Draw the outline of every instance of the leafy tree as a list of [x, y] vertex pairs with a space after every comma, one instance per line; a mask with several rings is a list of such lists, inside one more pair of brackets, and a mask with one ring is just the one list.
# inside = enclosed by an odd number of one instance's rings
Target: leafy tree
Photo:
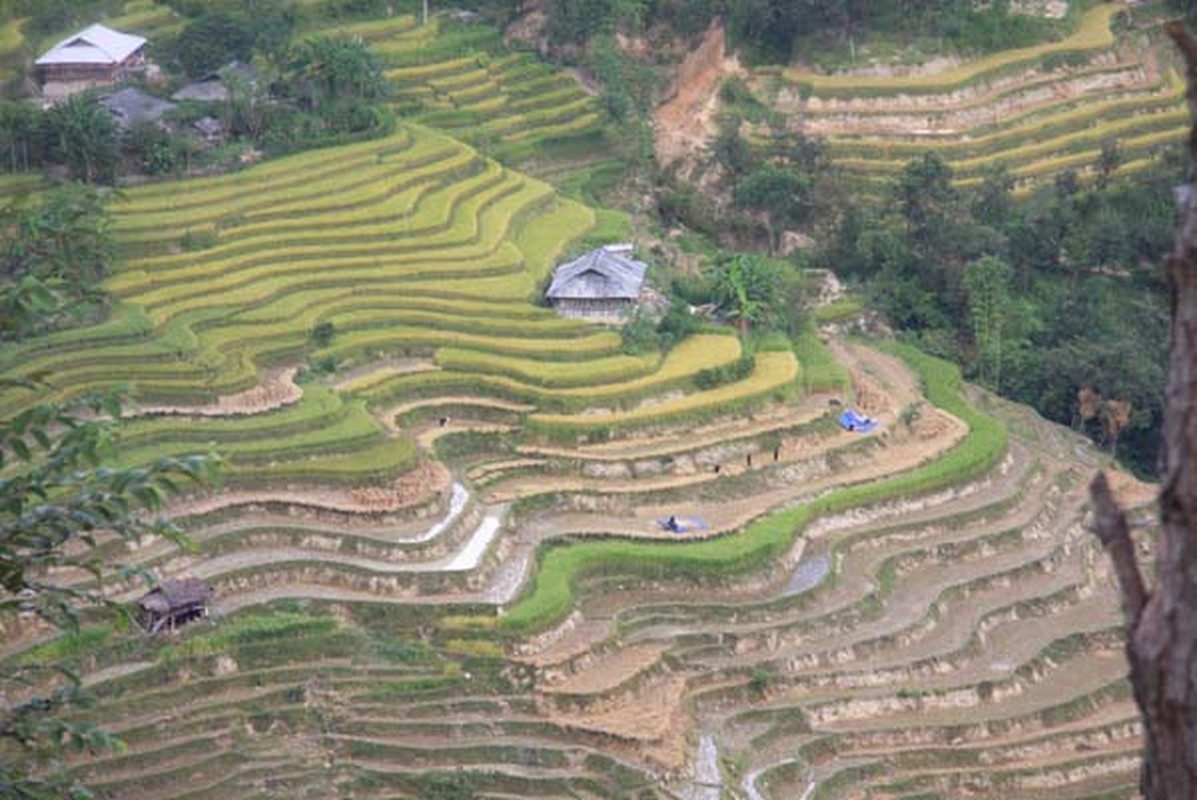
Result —
[[157, 175], [172, 172], [178, 168], [181, 159], [180, 150], [174, 137], [155, 122], [148, 120], [143, 120], [134, 124], [125, 135], [122, 142], [123, 149], [129, 158], [135, 162], [138, 169], [148, 175]]
[[64, 305], [61, 295], [35, 276], [28, 275], [18, 280], [0, 283], [0, 340], [20, 339], [37, 332], [46, 320], [58, 316]]
[[100, 193], [89, 185], [69, 184], [54, 189], [37, 202], [27, 198], [17, 198], [0, 212], [5, 229], [0, 235], [3, 275], [11, 279], [34, 273], [39, 277], [66, 280], [82, 284], [95, 284], [108, 273], [113, 257], [111, 221]]
[[55, 189], [36, 202], [30, 198], [16, 198], [0, 211], [0, 310], [0, 340], [22, 338], [81, 314], [102, 301], [103, 295], [96, 287], [109, 270], [113, 251], [109, 218], [101, 197], [94, 188], [84, 185], [67, 185]]
[[643, 29], [651, 4], [646, 0], [556, 0], [550, 7], [550, 23], [548, 29], [550, 39], [557, 44], [581, 44], [602, 33], [610, 33], [618, 29], [637, 31]]
[[43, 121], [43, 112], [28, 102], [0, 102], [0, 143], [4, 156], [3, 167], [13, 172], [30, 170], [42, 166], [45, 160], [47, 145]]
[[1003, 332], [1006, 323], [1010, 301], [1009, 288], [1012, 272], [1007, 262], [992, 256], [987, 256], [966, 265], [964, 276], [970, 315], [973, 322], [973, 334], [977, 347], [982, 381], [1000, 392], [1001, 380]]
[[369, 100], [382, 99], [386, 93], [386, 86], [379, 62], [360, 40], [325, 36], [316, 36], [305, 41], [297, 49], [291, 66], [293, 77], [310, 85], [308, 100], [315, 107], [332, 105], [350, 98]]
[[977, 219], [992, 225], [1001, 225], [1009, 219], [1013, 212], [1013, 202], [1012, 193], [1015, 183], [1014, 179], [1005, 163], [999, 162], [986, 168], [982, 181], [972, 205], [972, 213]]
[[756, 60], [778, 63], [787, 63], [791, 58], [797, 38], [819, 23], [818, 3], [807, 0], [742, 0], [730, 4], [728, 15], [728, 26], [733, 42], [749, 46], [749, 54]]
[[[38, 405], [0, 422], [0, 469], [11, 455], [23, 462], [8, 469], [0, 485], [0, 613], [31, 612], [54, 627], [77, 632], [82, 618], [124, 618], [124, 608], [104, 596], [98, 584], [108, 567], [96, 550], [103, 537], [131, 540], [150, 535], [182, 540], [180, 529], [163, 519], [147, 518], [141, 511], [158, 512], [165, 497], [178, 489], [182, 480], [214, 480], [218, 461], [213, 457], [167, 458], [143, 468], [115, 469], [101, 465], [112, 453], [119, 429], [120, 403], [114, 396], [83, 399], [72, 403]], [[60, 664], [36, 664], [0, 669], [0, 692], [19, 699], [0, 710], [0, 739], [14, 743], [25, 755], [18, 763], [0, 762], [0, 796], [18, 798], [83, 797], [91, 796], [62, 771], [59, 759], [64, 745], [90, 749], [116, 746], [116, 740], [93, 725], [73, 723], [61, 716], [85, 699], [77, 677]], [[55, 577], [64, 573], [91, 574], [97, 583], [64, 583]], [[138, 568], [118, 569], [121, 575], [148, 574]]]
[[386, 96], [386, 85], [379, 62], [360, 40], [321, 36], [317, 36], [306, 41], [296, 49], [289, 68], [288, 76], [302, 106], [317, 115], [326, 129], [336, 132], [355, 132], [367, 130], [380, 124], [381, 111], [377, 103]]
[[16, 0], [11, 16], [6, 18], [26, 18], [25, 34], [37, 36], [60, 32], [65, 29], [73, 29], [89, 24], [97, 19], [121, 13], [124, 3], [120, 0]]
[[615, 37], [609, 34], [595, 36], [591, 44], [587, 63], [592, 73], [604, 86], [602, 98], [611, 117], [617, 121], [628, 123], [634, 121], [641, 122], [647, 128], [647, 120], [654, 101], [654, 84], [652, 72], [632, 59], [626, 58], [620, 50]]
[[77, 94], [50, 109], [46, 114], [46, 130], [52, 156], [68, 166], [73, 177], [91, 183], [100, 182], [111, 183], [115, 177], [119, 156], [116, 124], [109, 113], [85, 94]]
[[753, 326], [769, 326], [776, 323], [783, 315], [783, 279], [779, 271], [767, 261], [750, 255], [738, 254], [721, 260], [715, 266], [712, 277], [712, 298], [734, 323], [740, 333], [744, 334]]
[[907, 163], [895, 187], [899, 208], [906, 223], [907, 236], [912, 249], [917, 253], [924, 256], [937, 253], [944, 234], [958, 214], [958, 194], [952, 184], [952, 170], [937, 154], [930, 153]]
[[763, 212], [768, 222], [768, 229], [771, 248], [776, 251], [782, 231], [799, 227], [807, 221], [810, 215], [813, 200], [811, 178], [794, 166], [766, 164], [754, 171], [735, 189], [734, 198], [737, 205]]
[[1054, 182], [1055, 190], [1058, 197], [1062, 199], [1075, 197], [1082, 189], [1079, 177], [1076, 171], [1072, 169], [1067, 169], [1055, 175]]
[[1096, 185], [1099, 190], [1104, 189], [1108, 186], [1113, 175], [1124, 162], [1124, 158], [1121, 147], [1116, 139], [1107, 139], [1102, 142], [1098, 157], [1095, 166], [1097, 177]]
[[172, 49], [174, 56], [187, 74], [193, 77], [199, 77], [216, 70], [234, 60], [248, 60], [254, 48], [255, 38], [253, 29], [243, 20], [221, 11], [204, 14], [188, 22], [179, 34]]
[[718, 131], [710, 146], [711, 157], [729, 174], [733, 187], [747, 174], [753, 169], [757, 158], [741, 134], [742, 118], [737, 115], [729, 115], [720, 120]]
[[252, 82], [244, 80], [233, 74], [228, 74], [224, 80], [229, 92], [229, 99], [222, 107], [221, 113], [226, 129], [236, 136], [244, 136], [256, 140], [264, 135], [278, 115], [275, 104], [271, 102], [266, 89], [261, 82]]

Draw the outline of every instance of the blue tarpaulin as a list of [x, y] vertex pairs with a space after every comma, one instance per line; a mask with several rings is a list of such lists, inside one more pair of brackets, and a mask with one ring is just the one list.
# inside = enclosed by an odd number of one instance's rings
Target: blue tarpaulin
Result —
[[852, 431], [862, 433], [868, 433], [874, 430], [877, 426], [877, 422], [871, 418], [860, 415], [856, 410], [851, 408], [844, 411], [840, 416], [839, 420], [842, 428], [848, 431]]
[[684, 517], [672, 516], [666, 519], [658, 519], [657, 522], [662, 530], [678, 534], [682, 534], [696, 530], [704, 530], [708, 528], [707, 522], [697, 517]]

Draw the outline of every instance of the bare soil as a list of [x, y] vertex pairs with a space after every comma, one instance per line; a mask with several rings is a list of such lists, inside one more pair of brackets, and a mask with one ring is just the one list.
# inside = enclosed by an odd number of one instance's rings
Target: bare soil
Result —
[[691, 160], [699, 154], [716, 131], [715, 114], [717, 110], [719, 86], [726, 77], [745, 74], [736, 59], [728, 55], [725, 32], [720, 22], [715, 22], [707, 31], [698, 47], [685, 59], [679, 68], [673, 89], [668, 99], [659, 106], [655, 114], [655, 147], [658, 160], [664, 166], [680, 160]]

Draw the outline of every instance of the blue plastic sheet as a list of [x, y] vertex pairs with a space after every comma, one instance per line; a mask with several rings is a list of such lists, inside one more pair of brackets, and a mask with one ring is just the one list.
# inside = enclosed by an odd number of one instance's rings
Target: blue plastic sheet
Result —
[[696, 530], [704, 530], [708, 528], [708, 524], [700, 518], [688, 516], [676, 516], [668, 518], [656, 520], [662, 530], [678, 534], [682, 534]]
[[868, 433], [873, 431], [877, 426], [877, 421], [859, 414], [855, 409], [849, 408], [840, 415], [839, 421], [841, 426], [844, 430], [861, 433]]

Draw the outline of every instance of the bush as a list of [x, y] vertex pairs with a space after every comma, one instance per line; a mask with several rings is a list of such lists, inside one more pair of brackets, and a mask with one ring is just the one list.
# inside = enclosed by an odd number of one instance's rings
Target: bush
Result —
[[656, 331], [659, 336], [660, 344], [663, 349], [668, 350], [681, 341], [698, 330], [699, 322], [690, 311], [689, 304], [680, 298], [673, 298], [670, 303], [668, 309], [657, 325]]
[[735, 362], [719, 367], [700, 370], [694, 377], [694, 383], [699, 389], [710, 390], [722, 385], [742, 380], [750, 374], [755, 366], [755, 358], [749, 354], [744, 354]]
[[474, 800], [479, 782], [476, 775], [469, 773], [432, 773], [420, 775], [416, 780], [417, 790], [417, 796], [426, 800]]
[[195, 231], [187, 230], [180, 239], [180, 246], [185, 251], [190, 252], [207, 249], [214, 247], [219, 243], [219, 239], [216, 233], [212, 231]]
[[643, 307], [637, 307], [621, 331], [621, 351], [626, 354], [637, 355], [659, 350], [661, 345], [661, 337], [656, 324], [649, 314]]
[[767, 691], [773, 680], [773, 674], [766, 667], [758, 666], [753, 671], [749, 683], [750, 689], [757, 694], [763, 694]]
[[335, 334], [335, 326], [333, 322], [329, 321], [323, 321], [314, 326], [310, 334], [310, 339], [317, 347], [321, 348], [328, 347], [331, 343]]

